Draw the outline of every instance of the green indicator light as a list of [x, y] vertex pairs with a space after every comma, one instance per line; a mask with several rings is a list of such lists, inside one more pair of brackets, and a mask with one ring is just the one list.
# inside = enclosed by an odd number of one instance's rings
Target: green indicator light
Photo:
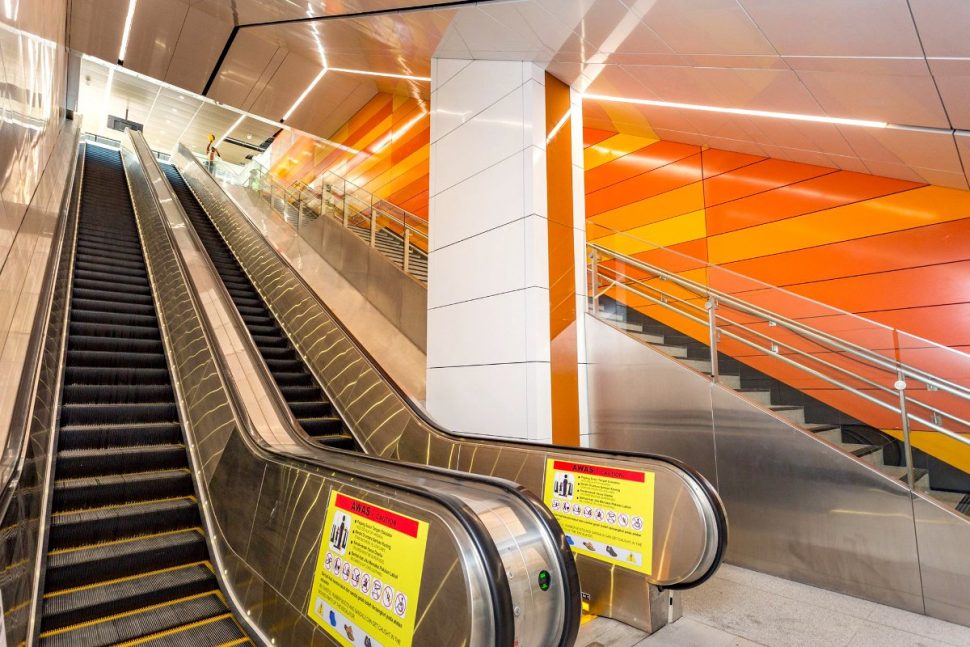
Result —
[[541, 570], [538, 576], [538, 583], [540, 590], [545, 591], [549, 590], [551, 579], [549, 572], [545, 570]]

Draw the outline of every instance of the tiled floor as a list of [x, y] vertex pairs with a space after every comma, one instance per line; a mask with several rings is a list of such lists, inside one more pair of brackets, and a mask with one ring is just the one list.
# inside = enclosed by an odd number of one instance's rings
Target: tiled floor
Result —
[[683, 593], [683, 618], [650, 636], [602, 617], [582, 625], [576, 647], [735, 647], [766, 646], [771, 647], [967, 647], [970, 643], [970, 628], [724, 564], [713, 579], [696, 589]]

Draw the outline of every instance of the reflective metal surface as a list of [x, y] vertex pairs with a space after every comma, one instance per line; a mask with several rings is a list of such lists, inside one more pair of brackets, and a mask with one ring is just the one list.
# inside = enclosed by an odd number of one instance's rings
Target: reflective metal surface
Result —
[[[272, 250], [221, 189], [186, 151], [180, 151], [174, 161], [293, 343], [368, 453], [395, 459], [508, 478], [537, 493], [542, 493], [546, 458], [559, 457], [655, 471], [656, 487], [653, 576], [628, 577], [640, 584], [620, 590], [612, 568], [594, 560], [577, 559], [582, 587], [595, 600], [628, 599], [631, 609], [648, 609], [649, 583], [669, 586], [688, 585], [703, 580], [717, 567], [726, 538], [719, 503], [705, 479], [679, 465], [662, 459], [515, 443], [501, 443], [454, 436], [434, 426], [413, 409], [287, 264]], [[614, 616], [632, 622], [643, 621], [638, 612]], [[625, 612], [617, 605], [611, 609], [618, 614]]]
[[[185, 402], [185, 418], [191, 422], [190, 449], [201, 471], [204, 510], [211, 510], [212, 545], [221, 553], [228, 591], [266, 634], [288, 644], [303, 644], [312, 631], [303, 613], [308, 603], [310, 579], [329, 491], [335, 488], [402, 511], [432, 524], [431, 551], [425, 564], [415, 644], [496, 644], [545, 645], [567, 626], [555, 593], [542, 599], [533, 589], [536, 570], [552, 570], [547, 538], [532, 536], [531, 510], [497, 495], [489, 483], [474, 483], [454, 493], [441, 488], [445, 478], [434, 472], [418, 473], [404, 465], [378, 465], [373, 458], [342, 452], [299, 454], [308, 465], [279, 454], [262, 454], [270, 445], [253, 443], [253, 431], [218, 358], [200, 306], [170, 241], [190, 242], [183, 227], [169, 234], [175, 215], [170, 197], [148, 200], [149, 183], [164, 182], [156, 166], [148, 173], [131, 163], [131, 178], [140, 175], [138, 189], [133, 188], [150, 271], [156, 287], [163, 327], [175, 369], [177, 390]], [[496, 544], [482, 553], [488, 534], [467, 534], [470, 518], [483, 531], [491, 527]], [[502, 589], [509, 608], [495, 609], [495, 590]], [[151, 161], [149, 150], [135, 137], [142, 161]], [[473, 517], [454, 516], [458, 509]], [[135, 154], [126, 147], [126, 158]]]
[[[844, 453], [805, 430], [748, 402], [729, 388], [715, 384], [701, 374], [587, 314], [592, 443], [602, 447], [618, 446], [661, 451], [698, 466], [715, 482], [727, 508], [731, 537], [727, 560], [742, 566], [952, 621], [970, 624], [970, 593], [964, 584], [967, 575], [965, 549], [970, 541], [970, 525], [961, 515], [910, 491], [904, 482], [883, 474], [861, 460]], [[680, 402], [697, 409], [686, 420]]]
[[[0, 531], [4, 540], [0, 543], [0, 563], [3, 569], [2, 587], [5, 637], [7, 644], [20, 644], [30, 639], [36, 606], [39, 564], [43, 557], [43, 520], [46, 515], [53, 433], [57, 421], [62, 357], [64, 352], [64, 326], [67, 314], [77, 190], [72, 191], [78, 147], [77, 130], [65, 128], [58, 156], [62, 160], [40, 181], [60, 184], [63, 194], [50, 189], [51, 195], [56, 196], [56, 226], [50, 233], [46, 253], [39, 255], [47, 269], [38, 268], [38, 293], [32, 309], [23, 304], [34, 315], [27, 319], [33, 326], [33, 334], [25, 354], [20, 390], [13, 399], [15, 405], [4, 450], [3, 492], [0, 498]], [[68, 167], [66, 175], [59, 172], [61, 164]]]
[[[570, 554], [558, 526], [548, 523], [545, 515], [537, 514], [535, 504], [514, 485], [480, 477], [446, 472], [345, 452], [324, 452], [304, 439], [289, 411], [229, 297], [166, 181], [138, 135], [131, 136], [140, 153], [172, 233], [173, 240], [193, 285], [204, 297], [202, 308], [209, 322], [218, 322], [220, 334], [214, 340], [223, 356], [233, 357], [226, 363], [243, 411], [251, 421], [260, 420], [252, 426], [267, 447], [298, 457], [313, 457], [385, 483], [398, 482], [445, 492], [461, 501], [474, 512], [496, 545], [507, 575], [513, 604], [518, 611], [515, 615], [516, 637], [520, 645], [568, 644], [578, 623], [578, 586]], [[537, 577], [543, 571], [550, 573], [555, 583], [548, 591], [540, 591]]]

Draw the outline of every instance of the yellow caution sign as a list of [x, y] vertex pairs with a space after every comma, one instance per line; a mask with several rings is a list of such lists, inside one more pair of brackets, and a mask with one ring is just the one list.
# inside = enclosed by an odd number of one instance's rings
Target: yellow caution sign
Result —
[[333, 492], [330, 499], [307, 613], [343, 646], [350, 647], [410, 647], [412, 643], [428, 533], [428, 524], [356, 498]]
[[562, 527], [574, 552], [645, 574], [651, 574], [652, 566], [654, 494], [655, 476], [652, 472], [626, 469], [547, 458], [544, 486], [544, 502], [550, 508]]

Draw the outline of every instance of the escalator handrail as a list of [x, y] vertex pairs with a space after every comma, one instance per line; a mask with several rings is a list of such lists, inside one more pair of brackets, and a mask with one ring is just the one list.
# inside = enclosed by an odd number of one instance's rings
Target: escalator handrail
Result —
[[[218, 345], [212, 341], [217, 337], [201, 306], [201, 300], [188, 273], [170, 228], [164, 221], [163, 211], [156, 194], [151, 192], [169, 242], [173, 248], [176, 265], [192, 301], [192, 308], [199, 321], [210, 352], [216, 365], [219, 379], [228, 396], [229, 405], [244, 443], [257, 457], [304, 470], [309, 464], [373, 486], [394, 488], [416, 497], [432, 501], [446, 510], [457, 519], [479, 552], [480, 561], [485, 571], [493, 609], [496, 644], [511, 646], [514, 642], [514, 610], [506, 572], [499, 553], [480, 519], [463, 501], [450, 495], [396, 480], [392, 483], [379, 481], [367, 476], [362, 476], [345, 467], [332, 465], [324, 460], [308, 457], [296, 457], [268, 446], [257, 440], [258, 435], [244, 407], [239, 404], [242, 400], [233, 380], [226, 377], [231, 374]], [[176, 199], [175, 204], [181, 209]]]
[[[584, 454], [624, 460], [647, 459], [665, 463], [685, 474], [703, 495], [713, 511], [718, 532], [718, 544], [715, 551], [715, 558], [707, 571], [690, 582], [665, 586], [669, 589], [685, 589], [695, 587], [708, 580], [720, 566], [727, 546], [728, 532], [727, 516], [723, 502], [714, 487], [698, 470], [675, 458], [658, 454], [607, 449], [570, 447], [551, 443], [543, 444], [526, 443], [510, 439], [466, 436], [446, 429], [428, 415], [381, 365], [357, 338], [307, 283], [299, 272], [273, 245], [267, 242], [267, 246], [277, 258], [307, 290], [361, 355], [404, 403], [416, 417], [435, 431], [456, 442], [471, 441], [528, 449], [546, 448], [551, 451], [569, 453], [580, 451]], [[254, 225], [219, 183], [212, 179], [229, 204], [234, 205], [249, 226], [255, 229]], [[179, 151], [183, 157], [191, 159], [204, 171], [204, 167], [180, 144]]]
[[[534, 493], [517, 483], [502, 478], [447, 469], [435, 466], [416, 463], [407, 463], [416, 470], [431, 473], [453, 479], [459, 475], [463, 480], [471, 480], [501, 489], [511, 496], [519, 499], [543, 526], [548, 536], [559, 539], [555, 544], [556, 559], [561, 573], [565, 598], [573, 602], [569, 608], [564, 609], [566, 616], [559, 644], [563, 647], [571, 645], [578, 633], [582, 610], [578, 574], [571, 550], [565, 539], [565, 534], [555, 517]], [[229, 304], [230, 317], [252, 360], [259, 367], [260, 379], [282, 419], [289, 427], [290, 435], [313, 451], [351, 452], [335, 448], [327, 448], [307, 441], [302, 433], [291, 433], [301, 428], [284, 402], [278, 386], [269, 376], [269, 369], [254, 343], [222, 280], [215, 280], [216, 288], [223, 302]], [[210, 271], [218, 277], [218, 273], [194, 227], [186, 226], [189, 233]], [[367, 454], [369, 459], [378, 463], [400, 465], [401, 461]], [[182, 178], [204, 212], [206, 208], [188, 183]], [[176, 198], [175, 203], [186, 223], [191, 223]], [[316, 384], [326, 393], [326, 389], [312, 372], [308, 371]], [[328, 316], [337, 321], [330, 310], [326, 309]], [[368, 355], [366, 360], [374, 364], [374, 359]], [[388, 379], [385, 372], [381, 371], [381, 378]], [[173, 162], [172, 167], [181, 174]], [[360, 347], [356, 339], [351, 342]], [[357, 452], [352, 453], [357, 456], [364, 455]], [[346, 331], [341, 324], [341, 331]]]
[[66, 231], [71, 211], [79, 199], [80, 182], [75, 181], [84, 158], [79, 153], [82, 146], [79, 127], [74, 133], [72, 145], [73, 154], [61, 199], [47, 263], [41, 285], [22, 371], [13, 408], [13, 412], [2, 455], [9, 463], [0, 467], [5, 471], [4, 480], [0, 487], [0, 520], [4, 517], [22, 474], [28, 444], [25, 440], [29, 430], [41, 359], [50, 319], [57, 273], [60, 265]]

